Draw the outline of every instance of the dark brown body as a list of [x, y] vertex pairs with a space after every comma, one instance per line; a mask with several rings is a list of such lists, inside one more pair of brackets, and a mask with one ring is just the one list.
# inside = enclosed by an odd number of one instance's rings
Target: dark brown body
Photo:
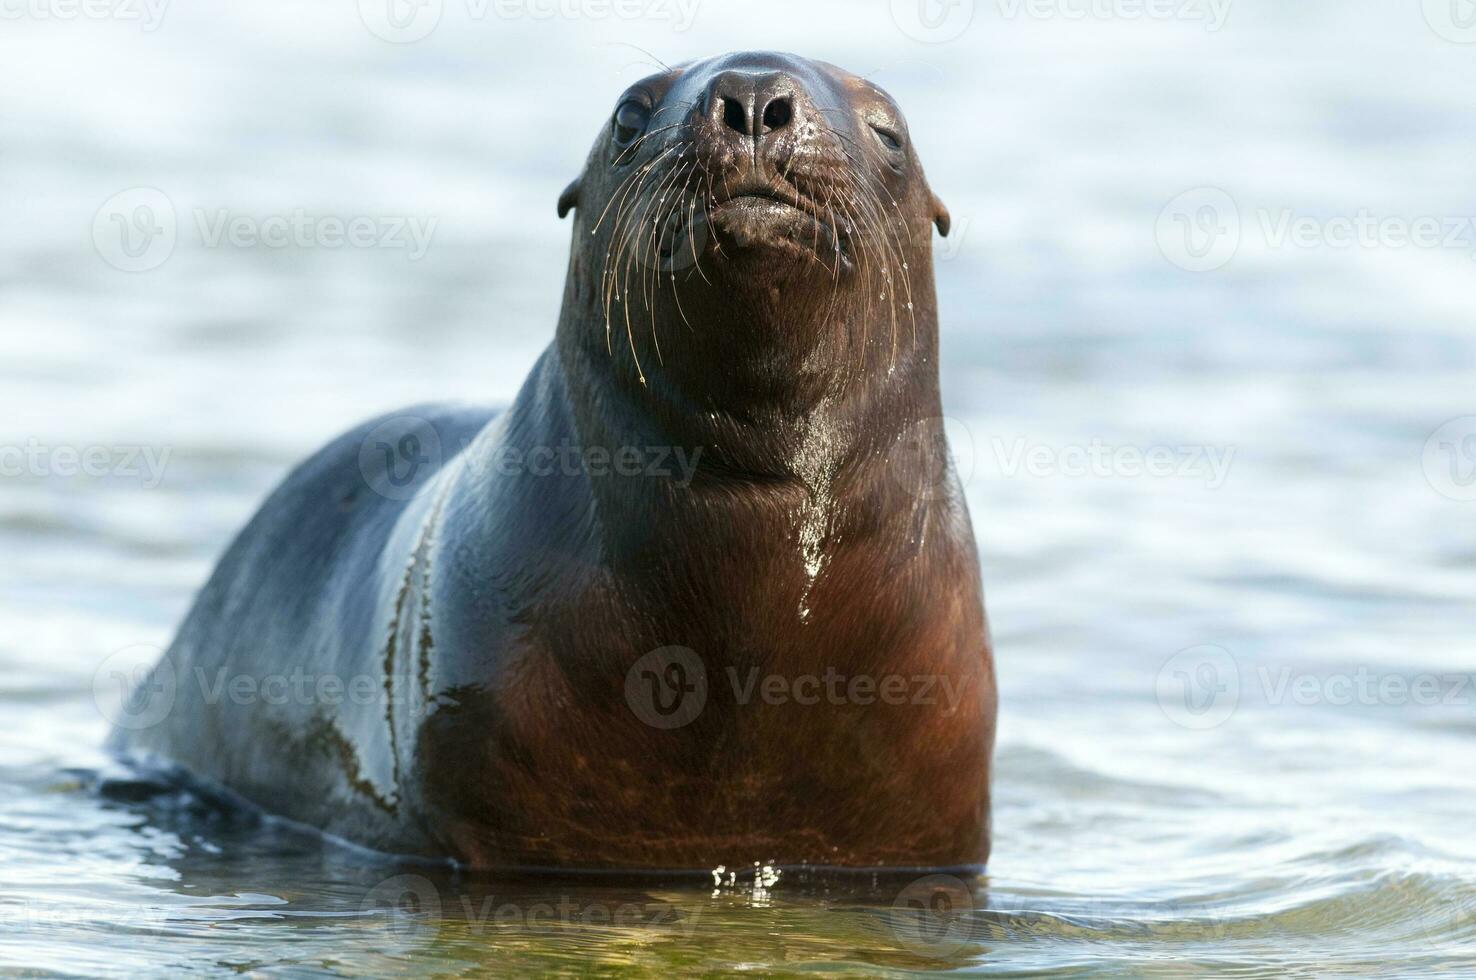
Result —
[[[642, 113], [622, 108], [563, 204], [579, 210], [558, 338], [507, 413], [423, 407], [348, 434], [294, 474], [231, 549], [161, 668], [177, 678], [172, 708], [160, 723], [118, 733], [118, 748], [179, 763], [283, 814], [382, 850], [452, 857], [481, 867], [670, 870], [768, 862], [861, 868], [981, 867], [989, 851], [989, 776], [997, 701], [974, 540], [941, 433], [930, 223], [947, 228], [889, 99], [867, 84], [831, 68], [780, 55], [740, 55], [660, 74], [637, 86], [648, 119], [642, 137], [620, 139]], [[202, 696], [197, 677], [226, 671], [260, 677], [304, 667], [316, 674], [376, 678], [380, 704], [233, 704]], [[659, 701], [663, 670], [640, 676], [653, 652], [673, 648], [707, 682], [698, 712], [669, 728], [638, 703], [646, 680]], [[605, 473], [597, 462], [635, 449], [643, 466]], [[581, 463], [540, 469], [527, 461], [552, 449]], [[384, 484], [408, 445], [414, 481]], [[865, 143], [878, 124], [894, 139]]]

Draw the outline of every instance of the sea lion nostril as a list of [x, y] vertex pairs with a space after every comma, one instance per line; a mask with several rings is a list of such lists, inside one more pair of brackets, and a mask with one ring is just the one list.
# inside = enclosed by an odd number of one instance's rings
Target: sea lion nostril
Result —
[[771, 101], [764, 111], [763, 122], [765, 132], [781, 129], [789, 124], [793, 116], [792, 105], [789, 96], [781, 96]]
[[745, 106], [735, 99], [723, 97], [721, 101], [723, 106], [723, 118], [725, 125], [734, 130], [745, 135], [749, 135], [748, 115]]

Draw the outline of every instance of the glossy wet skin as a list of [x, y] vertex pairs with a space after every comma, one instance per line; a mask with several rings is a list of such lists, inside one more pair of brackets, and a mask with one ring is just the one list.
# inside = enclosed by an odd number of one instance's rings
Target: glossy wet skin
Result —
[[[201, 701], [189, 685], [158, 729], [119, 733], [120, 750], [166, 757], [275, 811], [382, 850], [444, 856], [486, 868], [664, 871], [771, 863], [859, 868], [977, 868], [987, 860], [996, 692], [973, 533], [939, 424], [937, 315], [931, 264], [932, 223], [945, 224], [892, 103], [869, 84], [825, 66], [762, 53], [729, 56], [651, 78], [622, 96], [562, 209], [577, 208], [568, 280], [555, 340], [506, 414], [441, 405], [413, 410], [447, 452], [395, 494], [374, 493], [378, 422], [343, 437], [289, 477], [222, 562], [169, 653], [175, 674], [327, 672], [373, 678], [386, 703], [251, 705]], [[647, 657], [672, 647], [687, 650], [708, 691], [698, 713], [675, 729], [655, 725], [634, 706]], [[506, 462], [572, 446], [608, 460], [631, 450], [681, 452], [694, 468], [598, 476], [583, 468], [538, 473]], [[771, 680], [800, 697], [766, 698]], [[879, 699], [882, 684], [906, 693]]]

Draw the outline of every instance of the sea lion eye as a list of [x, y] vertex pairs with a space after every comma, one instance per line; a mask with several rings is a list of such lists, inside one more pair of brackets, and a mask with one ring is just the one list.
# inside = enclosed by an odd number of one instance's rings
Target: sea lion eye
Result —
[[883, 145], [889, 150], [894, 152], [899, 151], [903, 148], [902, 139], [896, 132], [882, 127], [873, 125], [872, 128]]
[[627, 100], [617, 108], [614, 118], [614, 134], [616, 142], [623, 147], [633, 142], [645, 129], [650, 119], [650, 109], [639, 101]]

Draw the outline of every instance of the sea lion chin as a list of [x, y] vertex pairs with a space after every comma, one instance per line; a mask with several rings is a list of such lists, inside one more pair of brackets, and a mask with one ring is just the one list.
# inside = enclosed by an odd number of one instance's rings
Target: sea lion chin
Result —
[[[372, 421], [338, 439], [287, 477], [220, 562], [144, 692], [168, 690], [169, 706], [115, 732], [116, 751], [170, 762], [279, 814], [369, 847], [495, 869], [660, 872], [752, 864], [876, 870], [980, 869], [988, 858], [996, 687], [973, 530], [942, 432], [931, 231], [948, 232], [948, 213], [929, 188], [899, 107], [875, 85], [832, 66], [775, 53], [741, 53], [675, 67], [639, 81], [618, 98], [558, 212], [573, 217], [573, 247], [556, 336], [507, 411], [432, 404]], [[314, 677], [313, 697], [268, 702], [217, 696], [196, 678]]]

